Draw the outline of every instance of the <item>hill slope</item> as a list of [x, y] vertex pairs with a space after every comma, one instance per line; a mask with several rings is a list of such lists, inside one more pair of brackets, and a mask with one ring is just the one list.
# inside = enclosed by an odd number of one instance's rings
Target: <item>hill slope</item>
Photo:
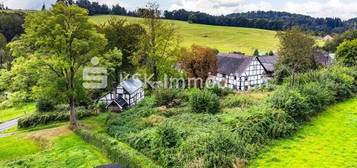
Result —
[[357, 98], [354, 98], [342, 103], [332, 106], [306, 126], [295, 135], [288, 139], [277, 140], [273, 145], [268, 146], [260, 157], [252, 162], [250, 168], [257, 168], [262, 167], [266, 168], [289, 167], [293, 168], [302, 167], [312, 167], [316, 168], [339, 167], [351, 168], [357, 166], [357, 140], [357, 121], [356, 119], [357, 111], [356, 107], [357, 103]]
[[[275, 36], [277, 32], [267, 30], [248, 28], [231, 27], [219, 26], [215, 26], [195, 24], [191, 24], [181, 21], [165, 20], [173, 24], [177, 27], [179, 33], [183, 40], [182, 45], [184, 47], [188, 47], [195, 43], [196, 44], [202, 45], [217, 49], [222, 52], [228, 52], [239, 51], [244, 52], [247, 54], [252, 54], [255, 49], [259, 49], [262, 53], [263, 51], [267, 52], [271, 50], [276, 50], [278, 46], [278, 40]], [[128, 17], [122, 16], [100, 15], [95, 16], [91, 16], [90, 20], [97, 24], [103, 23], [111, 17], [125, 18], [130, 22], [137, 23], [141, 23], [142, 19], [140, 18]]]

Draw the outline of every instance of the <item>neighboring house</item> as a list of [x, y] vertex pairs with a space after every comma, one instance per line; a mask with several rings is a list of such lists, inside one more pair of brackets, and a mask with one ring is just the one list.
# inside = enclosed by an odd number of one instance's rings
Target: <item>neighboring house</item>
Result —
[[122, 111], [127, 108], [135, 105], [144, 99], [144, 84], [141, 80], [137, 79], [128, 79], [128, 80], [121, 82], [118, 86], [117, 84], [116, 88], [105, 96], [99, 99], [99, 102], [105, 103], [108, 110], [118, 112]]
[[322, 39], [325, 41], [330, 41], [334, 39], [332, 36], [328, 35], [327, 35]]
[[[274, 73], [275, 69], [275, 65], [278, 61], [278, 57], [274, 56], [266, 56], [262, 57], [258, 57], [258, 59], [264, 68], [264, 69], [266, 72], [267, 77], [272, 77]], [[316, 53], [315, 51], [315, 57], [320, 66], [326, 67], [329, 66], [332, 62], [332, 54], [327, 54], [321, 51], [317, 51]]]
[[236, 53], [219, 53], [217, 57], [218, 68], [218, 72], [216, 76], [211, 76], [210, 78], [213, 83], [218, 83], [225, 87], [239, 91], [245, 91], [258, 85], [262, 85], [262, 84], [266, 83], [267, 79], [265, 76], [265, 71], [263, 67], [257, 58], [253, 56], [246, 56], [242, 54]]

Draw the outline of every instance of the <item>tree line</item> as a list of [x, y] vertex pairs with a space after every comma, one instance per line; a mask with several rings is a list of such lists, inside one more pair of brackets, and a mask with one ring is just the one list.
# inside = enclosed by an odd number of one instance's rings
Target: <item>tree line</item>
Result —
[[343, 21], [339, 18], [316, 18], [309, 16], [298, 14], [293, 14], [286, 12], [264, 11], [257, 11], [242, 13], [235, 13], [227, 15], [216, 16], [205, 13], [188, 11], [181, 9], [180, 10], [166, 11], [164, 13], [165, 18], [175, 20], [187, 21], [191, 23], [207, 24], [211, 25], [230, 26], [247, 27], [274, 30], [284, 30], [292, 28], [298, 26], [304, 30], [311, 31], [315, 32], [319, 34], [341, 33], [353, 27], [357, 23], [357, 19], [351, 19], [347, 21]]

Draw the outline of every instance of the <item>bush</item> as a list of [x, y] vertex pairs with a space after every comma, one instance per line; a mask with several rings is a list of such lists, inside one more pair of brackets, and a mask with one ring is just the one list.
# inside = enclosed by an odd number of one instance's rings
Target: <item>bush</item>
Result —
[[165, 88], [160, 88], [156, 90], [155, 90], [154, 94], [155, 100], [155, 104], [158, 106], [165, 106], [169, 105], [175, 101], [175, 99], [180, 99], [179, 92], [177, 89]]
[[201, 91], [200, 91], [193, 93], [191, 98], [190, 100], [190, 104], [193, 112], [196, 113], [205, 113], [214, 114], [219, 112], [220, 110], [220, 104], [218, 96], [217, 96], [209, 91], [207, 90], [203, 90]]
[[231, 95], [225, 98], [222, 102], [222, 107], [228, 108], [241, 107], [245, 107], [254, 104], [254, 100], [251, 98], [245, 95], [239, 94], [241, 95]]
[[280, 111], [277, 111], [273, 109], [267, 109], [262, 113], [257, 113], [240, 122], [236, 127], [235, 131], [241, 138], [244, 142], [252, 144], [256, 143], [259, 144], [264, 144], [270, 141], [270, 139], [275, 139], [285, 137], [291, 135], [296, 129], [296, 125], [293, 119], [288, 115], [284, 112]]
[[[69, 121], [70, 117], [70, 116], [69, 112], [54, 112], [52, 113], [45, 113], [41, 114], [41, 113], [34, 114], [24, 118], [19, 119], [19, 120], [18, 124], [19, 128], [27, 128], [34, 127], [40, 125], [46, 124], [57, 121]], [[94, 113], [86, 111], [78, 110], [77, 113], [77, 118], [80, 119], [91, 116], [96, 115]]]
[[207, 87], [206, 88], [206, 89], [220, 97], [226, 96], [231, 93], [233, 92], [225, 88], [221, 88], [219, 85], [215, 84], [212, 84]]
[[307, 101], [307, 98], [299, 92], [296, 88], [292, 88], [285, 86], [279, 88], [270, 96], [269, 101], [274, 108], [281, 109], [295, 119], [299, 121], [302, 121], [307, 120], [308, 116], [313, 112], [309, 107], [309, 105]]
[[251, 144], [246, 144], [240, 140], [239, 136], [226, 130], [219, 130], [206, 134], [193, 136], [186, 140], [181, 147], [180, 151], [182, 151], [182, 161], [179, 163], [184, 164], [180, 167], [217, 167], [226, 168], [233, 167], [233, 163], [238, 157], [243, 158], [249, 158], [254, 152], [250, 149], [253, 149]]
[[107, 136], [92, 132], [88, 130], [81, 129], [77, 129], [75, 132], [85, 140], [86, 142], [95, 146], [105, 153], [111, 161], [118, 163], [124, 167], [137, 168], [158, 168], [161, 166], [158, 166], [149, 159], [147, 158], [142, 154], [136, 151], [136, 150], [125, 144]]
[[40, 99], [42, 100], [38, 100], [36, 106], [38, 112], [49, 112], [55, 110], [55, 106], [54, 103], [47, 99]]
[[301, 86], [300, 90], [301, 94], [305, 96], [306, 97], [306, 101], [308, 104], [309, 108], [311, 108], [315, 113], [321, 111], [328, 105], [336, 101], [333, 95], [333, 91], [331, 91], [325, 86], [321, 86], [321, 84], [314, 82], [311, 83], [306, 84], [302, 86]]

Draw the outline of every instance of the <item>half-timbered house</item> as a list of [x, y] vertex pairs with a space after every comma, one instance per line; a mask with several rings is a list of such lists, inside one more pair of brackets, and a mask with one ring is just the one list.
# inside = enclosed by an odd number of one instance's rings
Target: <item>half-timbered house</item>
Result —
[[242, 54], [232, 53], [219, 53], [217, 57], [218, 69], [218, 74], [210, 78], [214, 83], [218, 83], [225, 87], [235, 90], [240, 91], [245, 91], [250, 89], [258, 85], [264, 84], [267, 80], [264, 75], [265, 71], [263, 67], [257, 58], [253, 56], [246, 56]]
[[129, 79], [127, 80], [122, 82], [118, 85], [109, 93], [105, 96], [99, 99], [99, 102], [105, 103], [106, 104], [108, 109], [112, 111], [121, 111], [129, 107], [133, 106], [137, 104], [144, 99], [144, 85], [142, 81], [138, 79]]

